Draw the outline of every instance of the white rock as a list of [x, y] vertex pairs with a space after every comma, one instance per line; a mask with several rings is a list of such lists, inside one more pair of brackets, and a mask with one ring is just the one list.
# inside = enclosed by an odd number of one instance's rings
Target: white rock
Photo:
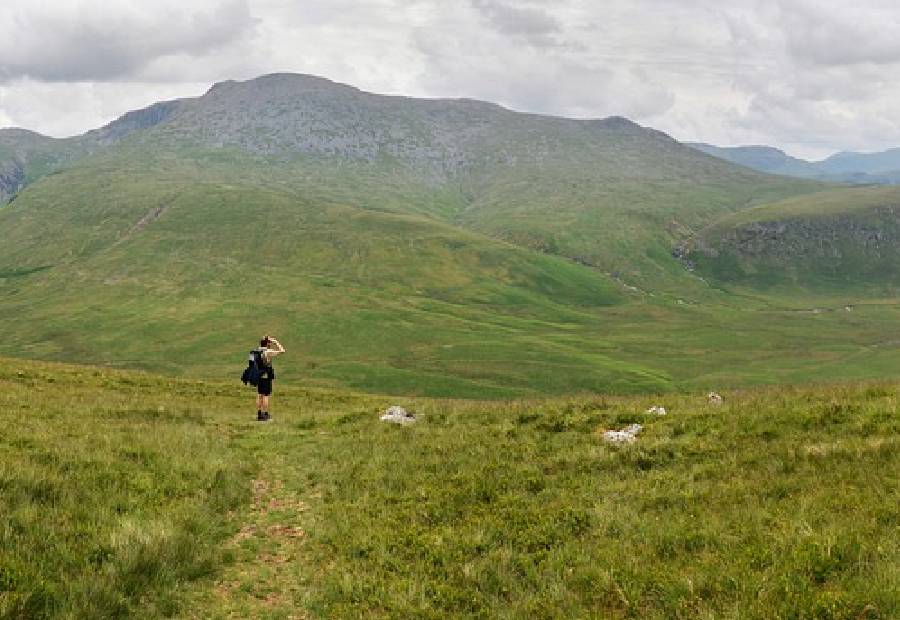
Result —
[[707, 397], [710, 404], [718, 406], [723, 404], [724, 400], [722, 396], [715, 392], [710, 392]]
[[667, 415], [666, 409], [662, 406], [655, 405], [646, 410], [646, 414], [651, 414], [661, 416]]
[[379, 419], [382, 421], [401, 424], [411, 424], [416, 422], [415, 416], [399, 406], [390, 406]]
[[605, 441], [613, 443], [630, 443], [635, 441], [636, 435], [642, 430], [642, 426], [639, 424], [632, 424], [619, 431], [609, 430], [604, 432], [602, 436]]

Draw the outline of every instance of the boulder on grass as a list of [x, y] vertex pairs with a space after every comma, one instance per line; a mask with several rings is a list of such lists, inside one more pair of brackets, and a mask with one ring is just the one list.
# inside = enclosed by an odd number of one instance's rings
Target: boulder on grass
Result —
[[718, 406], [723, 405], [724, 401], [723, 397], [719, 394], [715, 392], [710, 392], [707, 397], [708, 397], [708, 401], [710, 405]]
[[630, 443], [636, 440], [636, 436], [642, 429], [642, 425], [638, 424], [632, 424], [619, 431], [612, 430], [608, 430], [603, 433], [602, 436], [605, 441], [612, 443]]
[[382, 421], [406, 425], [411, 424], [416, 422], [415, 416], [400, 406], [390, 406], [379, 419]]
[[661, 406], [655, 405], [646, 410], [646, 414], [651, 414], [661, 416], [667, 415], [666, 409]]

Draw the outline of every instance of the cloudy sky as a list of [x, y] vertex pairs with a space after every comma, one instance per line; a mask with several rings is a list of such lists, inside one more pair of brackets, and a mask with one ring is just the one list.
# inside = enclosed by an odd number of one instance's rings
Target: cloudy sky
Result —
[[75, 135], [158, 100], [202, 94], [213, 82], [281, 71], [313, 73], [375, 92], [434, 97], [469, 97], [493, 101], [518, 110], [579, 117], [623, 115], [681, 138], [724, 144], [771, 144], [803, 157], [822, 157], [838, 150], [878, 150], [900, 145], [900, 81], [893, 79], [900, 69], [900, 5], [894, 0], [498, 0], [110, 0], [4, 0], [0, 18], [0, 126], [21, 126], [55, 136]]

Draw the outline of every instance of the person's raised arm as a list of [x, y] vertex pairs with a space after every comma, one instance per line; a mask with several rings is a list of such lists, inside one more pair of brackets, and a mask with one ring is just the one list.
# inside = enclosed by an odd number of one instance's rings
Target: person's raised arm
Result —
[[281, 354], [285, 352], [283, 345], [276, 339], [272, 337], [268, 337], [271, 344], [275, 345], [276, 349], [270, 349], [270, 353], [273, 355]]

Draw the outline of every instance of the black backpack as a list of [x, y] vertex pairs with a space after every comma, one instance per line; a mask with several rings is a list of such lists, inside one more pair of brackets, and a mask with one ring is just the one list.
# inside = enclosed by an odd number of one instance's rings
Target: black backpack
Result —
[[249, 353], [248, 360], [248, 365], [243, 372], [240, 380], [246, 385], [258, 386], [260, 380], [267, 372], [273, 375], [271, 366], [267, 365], [263, 353], [264, 349], [256, 348]]

